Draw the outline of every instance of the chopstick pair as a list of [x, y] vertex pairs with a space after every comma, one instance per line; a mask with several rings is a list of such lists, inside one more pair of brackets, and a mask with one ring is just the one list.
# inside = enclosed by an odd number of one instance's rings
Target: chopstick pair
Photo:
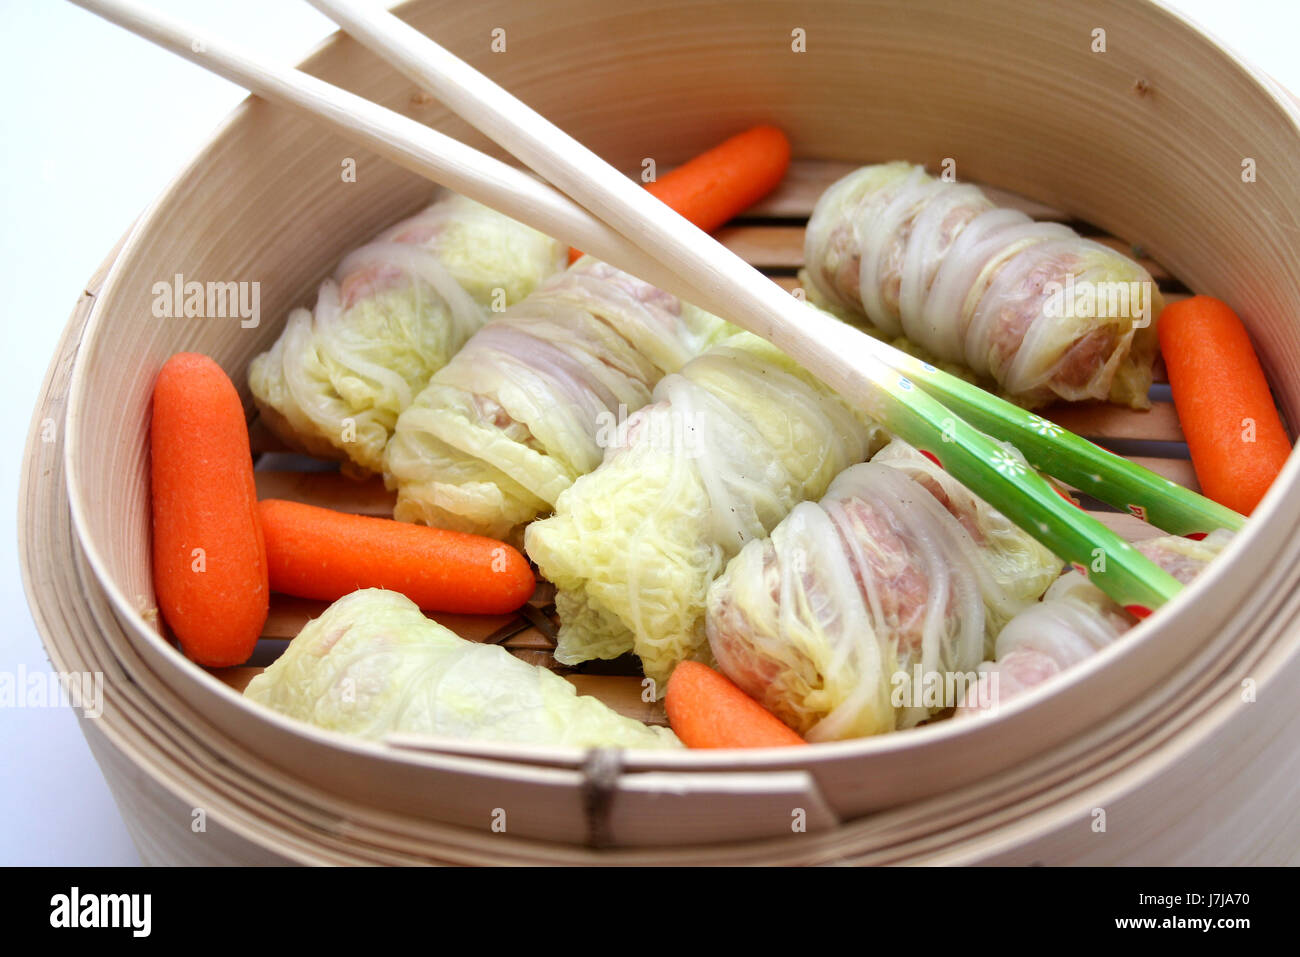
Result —
[[[643, 253], [653, 257], [671, 247], [675, 229], [699, 238], [740, 265], [751, 280], [761, 274], [664, 205], [630, 183], [625, 176], [486, 77], [389, 12], [351, 0], [308, 0], [348, 33], [559, 188], [630, 237], [637, 237], [648, 216], [656, 225], [660, 242], [637, 241]], [[874, 354], [981, 431], [1011, 441], [1035, 467], [1115, 507], [1125, 510], [1173, 534], [1207, 533], [1221, 527], [1238, 530], [1245, 521], [1241, 515], [1106, 450], [964, 380], [856, 330], [857, 345]], [[709, 296], [686, 292], [682, 297], [749, 328], [726, 304], [706, 305]], [[672, 276], [698, 274], [706, 284], [710, 277], [696, 268], [701, 262], [693, 254]], [[946, 442], [954, 441], [947, 416], [939, 437]]]
[[387, 158], [552, 235], [724, 317], [770, 341], [896, 435], [934, 456], [949, 472], [1065, 560], [1083, 568], [1113, 600], [1141, 615], [1175, 596], [1181, 585], [1112, 531], [1064, 500], [1048, 482], [985, 434], [986, 430], [1015, 442], [1033, 465], [1115, 506], [1132, 511], [1170, 532], [1185, 533], [1240, 527], [1244, 518], [992, 395], [801, 303], [500, 87], [385, 10], [341, 0], [311, 0], [313, 5], [551, 183], [555, 188], [418, 123], [297, 70], [273, 66], [126, 0], [71, 1], [261, 95], [309, 114]]

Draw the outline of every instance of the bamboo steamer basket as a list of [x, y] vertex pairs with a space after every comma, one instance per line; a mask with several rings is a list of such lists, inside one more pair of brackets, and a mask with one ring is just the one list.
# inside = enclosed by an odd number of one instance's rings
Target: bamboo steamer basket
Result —
[[[208, 673], [185, 659], [158, 633], [149, 570], [147, 415], [150, 385], [163, 360], [181, 350], [212, 354], [242, 387], [247, 365], [346, 250], [427, 200], [430, 185], [286, 112], [250, 98], [155, 202], [86, 288], [50, 368], [26, 448], [20, 538], [29, 599], [55, 669], [105, 673], [105, 713], [81, 723], [146, 863], [466, 863], [1293, 862], [1300, 859], [1300, 712], [1288, 692], [1300, 679], [1300, 467], [1293, 458], [1245, 531], [1205, 576], [1117, 644], [985, 721], [938, 723], [897, 735], [789, 751], [603, 755], [425, 740], [369, 744], [320, 731], [251, 706], [236, 690], [248, 675]], [[961, 177], [1003, 188], [1035, 216], [1088, 223], [1140, 248], [1171, 297], [1202, 291], [1230, 301], [1247, 320], [1285, 416], [1300, 418], [1300, 276], [1295, 272], [1300, 202], [1300, 111], [1283, 91], [1162, 6], [1130, 0], [1089, 4], [856, 0], [818, 4], [563, 0], [542, 6], [498, 0], [469, 5], [430, 0], [401, 7], [404, 16], [623, 169], [654, 156], [661, 170], [751, 123], [770, 120], [789, 131], [797, 158], [789, 183], [723, 239], [789, 287], [800, 260], [801, 226], [819, 189], [848, 164], [906, 158], [935, 168], [952, 157]], [[485, 141], [348, 38], [334, 38], [305, 63], [309, 71], [489, 150]], [[1148, 413], [1074, 408], [1053, 413], [1071, 428], [1116, 443], [1184, 485], [1195, 482], [1167, 400]], [[237, 320], [153, 319], [152, 285], [181, 272], [187, 279], [261, 282], [263, 323], [244, 330]], [[382, 512], [382, 491], [275, 471], [258, 473], [262, 490]], [[574, 679], [623, 710], [652, 718], [616, 677]], [[267, 637], [288, 637], [314, 608], [283, 601], [274, 609]], [[546, 660], [536, 634], [515, 641], [516, 654]], [[506, 30], [507, 53], [490, 50], [494, 27]], [[340, 181], [345, 158], [357, 160], [357, 182]], [[1106, 52], [1092, 52], [1095, 28], [1105, 29]], [[792, 50], [793, 30], [804, 30], [806, 53]], [[1245, 160], [1253, 160], [1257, 181], [1242, 181]], [[1102, 517], [1127, 532], [1126, 515]]]

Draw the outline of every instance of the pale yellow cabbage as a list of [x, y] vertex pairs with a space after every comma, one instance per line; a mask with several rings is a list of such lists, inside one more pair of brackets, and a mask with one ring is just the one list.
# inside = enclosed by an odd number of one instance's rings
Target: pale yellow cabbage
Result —
[[766, 540], [748, 542], [709, 589], [706, 631], [718, 667], [739, 686], [810, 741], [834, 740], [876, 734], [913, 726], [946, 706], [939, 700], [933, 708], [905, 693], [909, 685], [973, 674], [1003, 622], [1036, 600], [1059, 573], [1063, 563], [912, 447], [896, 439], [869, 461], [840, 473], [819, 503], [801, 502]]
[[1156, 347], [1155, 324], [1163, 302], [1156, 284], [1141, 264], [1101, 244], [1081, 237], [1061, 223], [1036, 222], [1017, 210], [996, 207], [977, 187], [932, 178], [919, 166], [898, 162], [859, 168], [831, 186], [820, 198], [809, 221], [805, 243], [806, 276], [810, 300], [866, 319], [887, 338], [903, 337], [940, 362], [962, 364], [1026, 404], [1096, 398], [1138, 407], [1147, 407]]
[[550, 670], [521, 661], [499, 646], [468, 641], [425, 617], [416, 605], [400, 593], [368, 588], [341, 598], [301, 631], [281, 657], [248, 684], [245, 696], [276, 711], [329, 730], [375, 739], [390, 733], [424, 734], [474, 740], [580, 747], [668, 748], [681, 746], [671, 731], [620, 715], [594, 697], [578, 695], [572, 684]]
[[799, 501], [820, 496], [839, 471], [864, 458], [885, 439], [879, 427], [862, 419], [779, 350], [747, 332], [724, 341], [658, 384], [653, 403], [631, 417], [625, 445], [608, 453], [603, 464], [559, 495], [554, 516], [529, 525], [525, 538], [527, 553], [558, 588], [561, 627], [556, 657], [567, 664], [634, 651], [661, 695], [677, 661], [708, 657], [704, 631], [705, 596], [710, 583], [746, 541], [765, 536]]
[[586, 256], [478, 331], [400, 416], [385, 455], [385, 478], [398, 493], [395, 518], [517, 541], [521, 526], [553, 508], [558, 495], [578, 477], [597, 467], [629, 415], [649, 402], [656, 382], [735, 329], [722, 320], [609, 265]]
[[425, 211], [394, 226], [343, 259], [332, 278], [321, 284], [314, 309], [294, 309], [273, 348], [252, 360], [249, 385], [266, 424], [289, 443], [316, 455], [345, 459], [356, 472], [381, 472], [383, 452], [399, 414], [488, 318], [491, 310], [519, 300], [563, 264], [566, 246], [465, 197], [447, 193]]
[[[926, 490], [956, 519], [978, 548], [981, 562], [996, 588], [985, 591], [986, 633], [990, 650], [996, 636], [1012, 617], [1039, 599], [1060, 573], [1063, 562], [1047, 548], [970, 490], [939, 465], [900, 439], [895, 439], [871, 459], [902, 473]], [[1024, 459], [1013, 446], [1004, 445], [1009, 454]]]
[[[979, 684], [958, 711], [958, 716], [987, 712], [1077, 664], [1114, 642], [1137, 623], [1136, 619], [1107, 596], [1082, 573], [1074, 569], [1057, 579], [1039, 601], [1015, 616], [996, 638], [995, 659], [981, 663]], [[1178, 536], [1163, 536], [1135, 543], [1135, 548], [1185, 585], [1189, 583], [1209, 565], [1232, 540], [1232, 533], [1219, 528], [1200, 541]]]

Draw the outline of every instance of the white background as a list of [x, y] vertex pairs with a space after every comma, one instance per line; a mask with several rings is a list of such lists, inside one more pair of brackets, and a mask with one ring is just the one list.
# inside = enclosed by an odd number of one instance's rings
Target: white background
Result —
[[[13, 363], [0, 374], [4, 435], [0, 490], [0, 604], [8, 619], [0, 635], [0, 672], [49, 668], [28, 611], [17, 566], [15, 526], [21, 453], [37, 393], [65, 322], [84, 284], [134, 219], [201, 145], [244, 94], [239, 89], [60, 0], [0, 0], [0, 288], [4, 293], [3, 352]], [[139, 862], [110, 794], [69, 709], [0, 709], [0, 864], [131, 864]], [[146, 0], [153, 5], [284, 62], [297, 62], [331, 31], [331, 24], [301, 0]], [[1300, 91], [1300, 61], [1293, 42], [1300, 20], [1299, 0], [1179, 0], [1171, 4], [1292, 90]]]

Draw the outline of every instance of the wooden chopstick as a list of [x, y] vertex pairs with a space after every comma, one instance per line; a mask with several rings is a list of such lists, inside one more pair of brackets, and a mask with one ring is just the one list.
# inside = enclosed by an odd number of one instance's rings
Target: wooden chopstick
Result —
[[928, 363], [915, 366], [918, 375], [904, 376], [896, 368], [904, 354], [787, 295], [750, 266], [494, 82], [386, 10], [348, 0], [309, 0], [312, 4], [490, 138], [695, 287], [717, 292], [728, 301], [721, 315], [776, 345], [845, 398], [908, 442], [934, 455], [946, 469], [1061, 557], [1092, 571], [1095, 582], [1115, 600], [1142, 613], [1158, 606], [1178, 592], [1179, 583], [1098, 522], [1073, 508], [1040, 476], [915, 384], [946, 375]]
[[[431, 177], [723, 316], [772, 342], [844, 397], [908, 442], [932, 454], [954, 475], [1066, 560], [1091, 569], [1096, 583], [1121, 604], [1141, 611], [1153, 609], [1177, 593], [1181, 585], [1104, 526], [1068, 505], [1047, 482], [915, 384], [926, 376], [907, 377], [891, 366], [907, 357], [823, 312], [808, 308], [504, 90], [383, 9], [364, 9], [340, 0], [314, 0], [317, 6], [572, 198], [424, 126], [296, 70], [272, 66], [126, 0], [72, 0], [78, 4], [261, 95], [313, 115], [403, 166]], [[942, 373], [926, 365], [925, 375]]]
[[[622, 174], [504, 90], [386, 10], [352, 0], [308, 0], [350, 34], [569, 195], [698, 287], [713, 290], [720, 278], [708, 264], [727, 263], [727, 301], [716, 306], [711, 297], [691, 300], [776, 342], [766, 328], [784, 340], [776, 343], [801, 362], [805, 359], [799, 337], [785, 336], [785, 324], [797, 331], [811, 321], [790, 303], [778, 310], [770, 293], [765, 305], [746, 303], [761, 327], [747, 325], [736, 308], [736, 289], [755, 285], [755, 271], [668, 208], [629, 183]], [[1036, 468], [1088, 491], [1090, 495], [1176, 534], [1206, 533], [1217, 528], [1240, 529], [1245, 517], [1061, 429], [1008, 402], [879, 341], [860, 335], [850, 356], [870, 356], [903, 375], [977, 428], [1013, 443]], [[820, 376], [824, 368], [810, 359], [804, 365]]]

